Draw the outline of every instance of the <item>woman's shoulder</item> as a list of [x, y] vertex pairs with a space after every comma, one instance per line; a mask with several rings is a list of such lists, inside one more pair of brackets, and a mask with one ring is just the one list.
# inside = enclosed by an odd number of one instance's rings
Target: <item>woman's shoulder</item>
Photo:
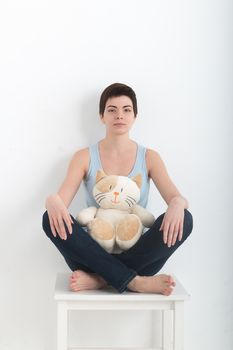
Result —
[[151, 169], [156, 168], [159, 164], [161, 160], [161, 158], [159, 152], [155, 150], [150, 148], [146, 148], [146, 166], [147, 164], [148, 175], [150, 175], [151, 171]]
[[149, 162], [152, 161], [156, 160], [156, 159], [160, 158], [160, 156], [159, 152], [155, 150], [150, 148], [146, 148], [146, 158]]
[[77, 158], [81, 158], [79, 157], [83, 158], [87, 157], [89, 154], [89, 147], [84, 147], [86, 148], [83, 148], [76, 150], [73, 156], [73, 157]]

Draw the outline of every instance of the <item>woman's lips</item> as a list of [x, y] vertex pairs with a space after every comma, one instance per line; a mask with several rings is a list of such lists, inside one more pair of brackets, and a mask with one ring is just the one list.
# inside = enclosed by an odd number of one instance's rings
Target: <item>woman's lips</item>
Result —
[[113, 125], [120, 126], [126, 125], [127, 124], [121, 123], [116, 123]]

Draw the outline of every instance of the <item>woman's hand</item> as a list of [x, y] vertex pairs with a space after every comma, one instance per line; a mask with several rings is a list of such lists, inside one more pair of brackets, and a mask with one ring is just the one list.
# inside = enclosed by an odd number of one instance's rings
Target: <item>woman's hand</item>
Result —
[[66, 225], [70, 234], [72, 233], [72, 224], [73, 222], [71, 217], [66, 207], [58, 194], [56, 194], [48, 197], [46, 201], [46, 207], [48, 214], [51, 230], [55, 238], [58, 234], [62, 239], [66, 240], [67, 236], [65, 227], [65, 223]]
[[184, 211], [184, 202], [182, 198], [176, 197], [171, 200], [171, 201], [165, 214], [159, 231], [163, 230], [163, 235], [164, 243], [168, 245], [168, 247], [171, 247], [171, 245], [174, 245], [178, 237], [179, 241], [181, 241], [183, 233]]

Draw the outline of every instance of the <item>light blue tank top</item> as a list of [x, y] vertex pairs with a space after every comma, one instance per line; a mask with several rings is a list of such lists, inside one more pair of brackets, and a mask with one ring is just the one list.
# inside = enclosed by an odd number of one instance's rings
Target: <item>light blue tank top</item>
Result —
[[[103, 169], [101, 162], [99, 151], [98, 143], [89, 146], [90, 160], [88, 172], [84, 180], [84, 184], [86, 195], [86, 203], [87, 207], [94, 206], [98, 208], [99, 206], [94, 199], [92, 192], [96, 179], [96, 174], [98, 169]], [[143, 145], [137, 144], [137, 153], [135, 162], [133, 168], [127, 177], [132, 177], [137, 175], [140, 173], [142, 176], [142, 185], [140, 191], [140, 199], [137, 204], [142, 206], [142, 207], [146, 208], [148, 200], [149, 189], [150, 185], [150, 178], [148, 177], [145, 157], [146, 149]]]

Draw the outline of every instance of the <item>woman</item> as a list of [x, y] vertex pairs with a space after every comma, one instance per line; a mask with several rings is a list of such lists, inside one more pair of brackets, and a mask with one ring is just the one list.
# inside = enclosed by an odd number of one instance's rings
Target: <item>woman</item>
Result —
[[[191, 233], [193, 225], [192, 216], [188, 210], [188, 202], [180, 193], [169, 177], [164, 164], [158, 152], [151, 149], [147, 149], [129, 138], [129, 132], [137, 117], [137, 102], [135, 93], [130, 87], [124, 84], [116, 83], [107, 87], [103, 92], [100, 99], [99, 112], [101, 122], [105, 124], [107, 136], [96, 144], [78, 151], [74, 155], [70, 163], [65, 180], [57, 193], [48, 197], [46, 201], [46, 211], [43, 216], [43, 228], [45, 232], [61, 253], [72, 271], [70, 279], [70, 290], [76, 291], [101, 288], [108, 284], [112, 285], [120, 294], [127, 289], [136, 292], [158, 293], [168, 295], [172, 293], [175, 282], [170, 275], [162, 274], [157, 274], [167, 260], [174, 252], [187, 238]], [[96, 171], [101, 167], [107, 175], [133, 176], [140, 172], [143, 176], [140, 200], [139, 204], [146, 207], [150, 182], [151, 178], [168, 206], [166, 212], [158, 217], [151, 228], [142, 235], [135, 245], [128, 250], [119, 254], [111, 254], [107, 252], [94, 240], [90, 236], [68, 212], [68, 208], [83, 179], [86, 189], [88, 206], [93, 205], [92, 189], [95, 179]]]

